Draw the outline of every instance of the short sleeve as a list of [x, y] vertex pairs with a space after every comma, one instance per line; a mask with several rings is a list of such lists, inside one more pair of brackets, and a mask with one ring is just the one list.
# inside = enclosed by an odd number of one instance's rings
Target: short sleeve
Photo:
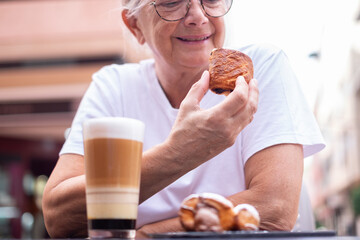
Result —
[[242, 144], [242, 156], [245, 163], [253, 154], [259, 151], [270, 146], [285, 143], [293, 143], [303, 145], [304, 153], [305, 158], [323, 149], [325, 146], [323, 138], [315, 118], [302, 92], [301, 87], [290, 65], [287, 57], [282, 50], [272, 47], [262, 46], [256, 50], [252, 49], [248, 52], [254, 63], [254, 77], [258, 80], [259, 94], [259, 98], [258, 109], [252, 122], [241, 132]]
[[70, 132], [60, 152], [60, 155], [67, 153], [71, 153], [83, 155], [84, 153], [83, 145], [82, 126], [83, 122], [87, 119], [110, 116], [108, 117], [116, 116], [120, 116], [122, 107], [118, 105], [120, 101], [119, 84], [117, 73], [115, 66], [111, 65], [103, 68], [92, 76], [92, 81], [82, 99], [72, 123]]

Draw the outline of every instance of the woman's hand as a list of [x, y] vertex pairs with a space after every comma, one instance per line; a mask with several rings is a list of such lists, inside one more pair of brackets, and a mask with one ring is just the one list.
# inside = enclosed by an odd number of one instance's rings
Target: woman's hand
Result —
[[199, 165], [217, 155], [229, 147], [233, 145], [238, 135], [252, 120], [257, 109], [258, 101], [258, 91], [256, 79], [251, 80], [248, 85], [242, 77], [238, 77], [234, 91], [227, 96], [223, 102], [209, 109], [205, 110], [200, 108], [200, 102], [203, 97], [209, 88], [209, 74], [206, 70], [199, 81], [193, 85], [186, 97], [180, 105], [178, 117], [173, 127], [168, 140], [169, 145], [177, 152], [183, 155], [185, 161], [191, 159], [183, 164], [190, 164]]
[[258, 90], [256, 80], [252, 79], [248, 85], [242, 77], [238, 78], [234, 91], [227, 96], [221, 103], [207, 110], [200, 108], [200, 101], [209, 89], [209, 74], [206, 70], [199, 81], [193, 85], [180, 106], [178, 116], [168, 138], [165, 142], [154, 147], [146, 151], [143, 155], [141, 177], [140, 203], [144, 201], [190, 171], [217, 155], [229, 147], [233, 145], [240, 131], [246, 127], [252, 120], [257, 109], [258, 99]]

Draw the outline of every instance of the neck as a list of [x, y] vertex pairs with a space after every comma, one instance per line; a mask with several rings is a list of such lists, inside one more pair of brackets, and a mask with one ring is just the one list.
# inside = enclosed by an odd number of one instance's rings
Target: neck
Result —
[[159, 64], [155, 63], [155, 69], [156, 73], [161, 86], [171, 105], [175, 108], [179, 108], [181, 103], [186, 96], [192, 85], [199, 80], [204, 70], [206, 70], [208, 66], [193, 68], [180, 68], [174, 67], [169, 64], [163, 63]]

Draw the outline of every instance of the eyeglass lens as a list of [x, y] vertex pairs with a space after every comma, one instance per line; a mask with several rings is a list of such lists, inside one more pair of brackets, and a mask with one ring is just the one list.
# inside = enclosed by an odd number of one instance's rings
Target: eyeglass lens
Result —
[[[154, 5], [156, 10], [160, 17], [166, 20], [171, 21], [175, 21], [184, 18], [188, 11], [190, 1], [186, 0], [156, 0]], [[207, 15], [214, 17], [220, 17], [226, 14], [229, 10], [232, 4], [232, 0], [202, 0], [202, 6]]]

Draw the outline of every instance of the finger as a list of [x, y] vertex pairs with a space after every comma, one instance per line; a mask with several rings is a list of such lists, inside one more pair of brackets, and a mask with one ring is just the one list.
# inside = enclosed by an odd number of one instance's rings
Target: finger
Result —
[[190, 102], [195, 101], [193, 104], [199, 104], [203, 97], [205, 95], [209, 88], [209, 77], [210, 79], [209, 73], [208, 71], [204, 71], [199, 81], [198, 81], [194, 84], [192, 86], [184, 100], [185, 102], [192, 101]]
[[251, 111], [254, 115], [257, 111], [257, 109], [259, 98], [259, 94], [258, 83], [256, 79], [252, 79], [249, 83], [249, 103]]
[[256, 79], [252, 79], [249, 83], [249, 91], [248, 100], [244, 108], [240, 110], [239, 111], [235, 116], [234, 114], [234, 121], [245, 122], [246, 124], [251, 122], [253, 119], [255, 113], [256, 113], [258, 105], [259, 91], [257, 85], [257, 81]]
[[239, 76], [237, 79], [235, 88], [224, 100], [224, 101], [217, 105], [215, 110], [221, 111], [223, 115], [225, 112], [227, 116], [232, 116], [238, 112], [238, 111], [244, 107], [248, 99], [248, 97], [249, 87], [244, 78], [245, 77]]

